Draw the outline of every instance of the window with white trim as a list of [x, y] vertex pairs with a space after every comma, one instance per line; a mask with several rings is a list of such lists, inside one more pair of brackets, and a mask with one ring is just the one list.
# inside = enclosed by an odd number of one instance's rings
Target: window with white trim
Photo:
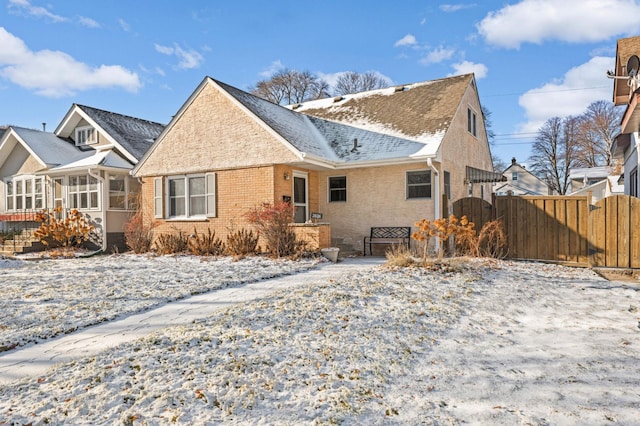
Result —
[[92, 127], [88, 126], [80, 127], [75, 129], [75, 145], [80, 146], [92, 144], [97, 143], [96, 132]]
[[16, 177], [10, 180], [6, 181], [6, 211], [28, 210], [41, 209], [45, 208], [44, 185], [44, 177]]
[[470, 108], [468, 108], [468, 132], [472, 134], [475, 137], [477, 137], [477, 114]]
[[68, 204], [69, 208], [82, 209], [99, 209], [99, 196], [98, 179], [90, 175], [77, 175], [69, 177], [68, 196], [69, 201]]
[[406, 171], [406, 199], [423, 198], [431, 198], [431, 170], [421, 170], [419, 171]]
[[512, 177], [512, 181], [517, 181], [519, 176], [518, 172], [512, 172], [511, 177]]
[[329, 177], [329, 202], [347, 202], [347, 180], [346, 176], [337, 176], [335, 177]]
[[[210, 173], [199, 175], [173, 176], [167, 178], [166, 192], [167, 208], [166, 206], [167, 218], [186, 218], [215, 217], [216, 213], [215, 186], [215, 173]], [[155, 217], [162, 217], [161, 209], [162, 205], [159, 194], [162, 194], [162, 181], [158, 179], [154, 180], [154, 213]]]
[[109, 178], [109, 209], [119, 209], [123, 210], [127, 208], [126, 175], [110, 175]]

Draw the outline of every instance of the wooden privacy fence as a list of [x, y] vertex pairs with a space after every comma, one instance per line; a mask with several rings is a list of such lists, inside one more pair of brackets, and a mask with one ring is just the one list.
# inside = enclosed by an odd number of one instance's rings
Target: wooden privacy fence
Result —
[[465, 215], [476, 224], [477, 231], [489, 220], [501, 220], [504, 224], [507, 240], [509, 258], [518, 259], [541, 260], [596, 267], [640, 268], [640, 198], [621, 195], [608, 197], [592, 205], [590, 195], [585, 196], [506, 196], [494, 197], [492, 205], [481, 199], [469, 198], [459, 200], [453, 203], [453, 214], [459, 217]]

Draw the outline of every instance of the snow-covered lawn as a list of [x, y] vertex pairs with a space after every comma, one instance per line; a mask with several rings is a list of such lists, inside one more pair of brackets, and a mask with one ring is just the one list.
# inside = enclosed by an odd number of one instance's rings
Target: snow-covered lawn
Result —
[[[38, 378], [21, 380], [0, 388], [0, 424], [8, 424], [251, 424], [566, 424], [638, 424], [640, 401], [640, 300], [638, 283], [608, 282], [588, 270], [533, 263], [475, 260], [453, 272], [375, 268], [370, 272], [347, 275], [323, 284], [275, 294], [261, 300], [225, 309], [187, 326], [168, 328], [149, 337], [59, 367]], [[139, 258], [123, 266], [124, 274], [138, 290], [167, 277], [167, 269], [158, 274], [155, 267], [165, 262], [175, 266], [185, 261], [180, 284], [200, 281], [214, 273], [230, 278], [237, 263], [210, 269], [210, 263], [188, 258], [162, 260]], [[78, 269], [90, 270], [96, 259], [69, 262], [65, 275], [80, 275]], [[121, 305], [137, 304], [138, 291], [118, 300]]]
[[289, 274], [312, 267], [318, 262], [309, 260], [295, 262], [286, 260], [276, 261], [261, 257], [249, 257], [236, 262], [229, 258], [213, 258], [189, 256], [146, 257], [126, 254], [73, 259], [20, 261], [0, 259], [0, 354], [5, 350], [68, 333], [87, 326], [111, 320], [117, 317], [143, 311], [170, 301], [205, 292], [285, 274]]

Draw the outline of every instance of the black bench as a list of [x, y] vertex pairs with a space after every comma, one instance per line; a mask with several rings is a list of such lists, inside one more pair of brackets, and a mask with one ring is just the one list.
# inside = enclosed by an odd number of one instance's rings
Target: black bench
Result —
[[366, 257], [366, 246], [369, 245], [369, 251], [372, 256], [372, 244], [400, 244], [405, 245], [409, 249], [410, 241], [411, 227], [372, 227], [370, 231], [370, 236], [364, 238], [364, 254]]

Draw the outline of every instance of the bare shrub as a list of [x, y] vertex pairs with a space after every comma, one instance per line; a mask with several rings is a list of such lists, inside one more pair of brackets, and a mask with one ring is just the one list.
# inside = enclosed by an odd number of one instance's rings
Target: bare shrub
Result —
[[266, 249], [272, 256], [277, 258], [291, 256], [297, 256], [301, 255], [305, 248], [306, 242], [298, 239], [294, 231], [289, 225], [293, 218], [294, 208], [290, 203], [282, 202], [274, 204], [264, 203], [260, 206], [247, 211], [244, 216], [249, 222], [257, 228], [259, 233], [266, 241], [267, 245]]
[[181, 231], [176, 232], [178, 233], [162, 234], [158, 235], [154, 245], [157, 254], [162, 255], [184, 253], [188, 251], [188, 242], [187, 235]]
[[225, 244], [215, 235], [215, 231], [212, 232], [210, 228], [207, 229], [207, 234], [199, 234], [194, 226], [194, 233], [188, 236], [188, 249], [191, 254], [203, 256], [218, 256], [224, 254], [225, 250]]
[[393, 244], [385, 253], [386, 261], [386, 265], [390, 267], [406, 267], [410, 266], [414, 264], [412, 253], [410, 249], [403, 245], [397, 245]]
[[480, 255], [486, 257], [498, 258], [499, 259], [506, 257], [508, 250], [506, 234], [504, 230], [504, 223], [500, 220], [495, 220], [486, 223], [481, 230], [478, 237], [478, 250]]
[[143, 218], [141, 213], [137, 213], [131, 217], [129, 221], [125, 223], [124, 230], [125, 242], [128, 248], [138, 254], [150, 252], [154, 225], [145, 225]]
[[440, 218], [433, 221], [422, 219], [414, 224], [419, 229], [412, 234], [412, 238], [423, 245], [422, 262], [425, 263], [427, 259], [428, 249], [430, 240], [435, 237], [439, 239], [441, 243], [438, 252], [438, 259], [442, 259], [445, 252], [445, 247], [451, 236], [457, 240], [459, 237], [461, 243], [463, 242], [468, 245], [467, 249], [473, 248], [473, 239], [475, 238], [474, 223], [469, 221], [466, 216], [462, 216], [459, 220], [455, 215], [451, 215], [447, 218]]
[[71, 209], [65, 218], [58, 218], [62, 211], [62, 207], [58, 207], [52, 210], [44, 210], [36, 214], [35, 220], [40, 223], [40, 227], [34, 232], [34, 236], [39, 239], [45, 246], [58, 247], [80, 247], [86, 242], [90, 240], [95, 227], [89, 223], [85, 217], [76, 209]]
[[259, 236], [254, 234], [252, 230], [246, 230], [245, 228], [233, 231], [227, 236], [226, 249], [227, 254], [234, 256], [244, 256], [254, 254], [256, 254]]

